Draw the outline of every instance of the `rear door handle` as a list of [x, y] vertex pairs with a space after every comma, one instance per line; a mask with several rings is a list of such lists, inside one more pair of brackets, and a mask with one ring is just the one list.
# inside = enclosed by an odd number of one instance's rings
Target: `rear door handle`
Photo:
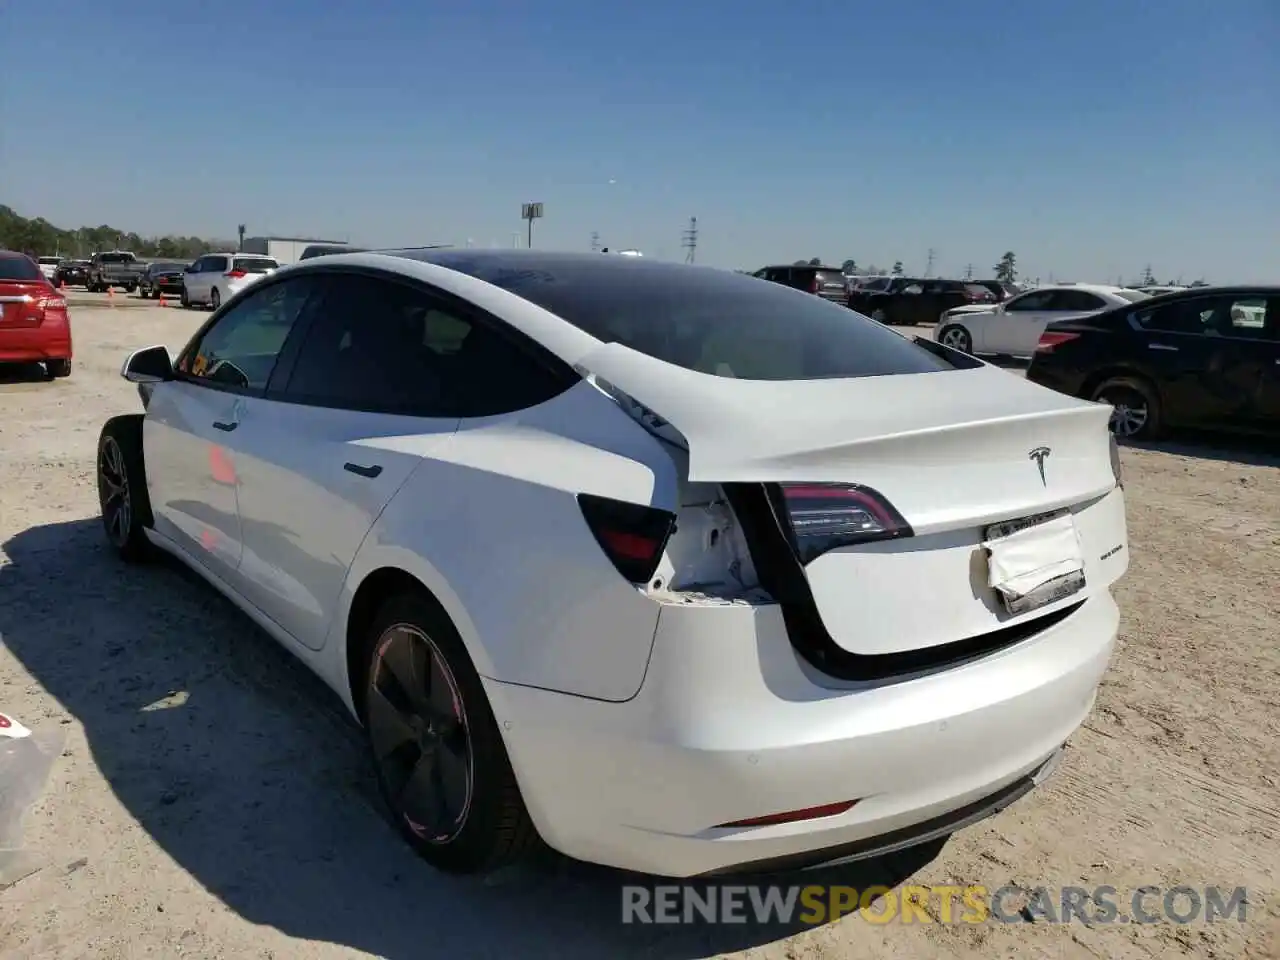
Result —
[[1175, 346], [1157, 343], [1148, 344], [1148, 350], [1154, 350], [1170, 352], [1179, 352], [1179, 348]]
[[230, 432], [236, 429], [240, 423], [236, 422], [220, 422], [216, 421], [211, 425], [217, 429], [226, 432]]
[[380, 475], [383, 469], [381, 465], [363, 465], [350, 462], [344, 463], [344, 470], [365, 478], [375, 478]]

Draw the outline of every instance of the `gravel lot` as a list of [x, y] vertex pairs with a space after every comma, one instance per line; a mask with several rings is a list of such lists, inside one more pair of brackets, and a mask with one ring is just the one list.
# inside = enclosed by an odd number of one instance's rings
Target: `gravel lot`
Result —
[[1121, 646], [1094, 714], [1075, 739], [1061, 772], [1037, 793], [925, 855], [808, 875], [800, 882], [1067, 885], [1249, 886], [1249, 923], [1126, 925], [875, 925], [856, 915], [817, 929], [623, 927], [618, 923], [620, 874], [556, 859], [482, 881], [442, 879], [408, 853], [382, 819], [357, 734], [331, 695], [226, 602], [170, 564], [128, 570], [109, 557], [99, 528], [93, 470], [97, 430], [111, 414], [141, 409], [135, 391], [116, 375], [128, 349], [157, 342], [180, 346], [205, 314], [76, 293], [72, 308], [78, 358], [70, 380], [42, 383], [34, 371], [0, 371], [0, 706], [33, 727], [62, 727], [68, 743], [23, 834], [46, 866], [0, 893], [0, 956], [25, 958], [210, 957], [651, 957], [675, 960], [746, 950], [757, 957], [1280, 957], [1280, 903], [1275, 894], [1280, 832], [1280, 459], [1267, 450], [1226, 451], [1189, 446], [1124, 452], [1133, 561], [1118, 596], [1124, 613]]

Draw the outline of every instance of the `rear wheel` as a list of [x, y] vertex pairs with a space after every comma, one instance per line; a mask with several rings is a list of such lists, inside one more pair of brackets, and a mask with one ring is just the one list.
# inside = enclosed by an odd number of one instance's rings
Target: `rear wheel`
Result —
[[359, 703], [381, 793], [405, 841], [434, 866], [449, 873], [485, 873], [523, 858], [537, 843], [537, 835], [523, 802], [497, 724], [477, 674], [453, 625], [429, 599], [412, 592], [391, 597], [379, 610], [365, 637], [367, 667]]
[[145, 477], [143, 454], [143, 414], [129, 414], [111, 418], [103, 426], [98, 443], [97, 481], [103, 526], [109, 543], [121, 558], [131, 563], [146, 559], [151, 550], [144, 530], [151, 525], [152, 517]]
[[216, 311], [219, 307], [221, 302], [221, 298], [219, 290], [216, 287], [212, 289], [210, 296], [210, 308]]
[[1153, 387], [1145, 381], [1133, 378], [1114, 378], [1104, 382], [1093, 391], [1092, 399], [1112, 405], [1111, 430], [1116, 436], [1124, 439], [1143, 440], [1154, 439], [1159, 436], [1162, 426], [1159, 399]]
[[964, 327], [957, 325], [952, 325], [943, 328], [937, 340], [944, 345], [970, 355], [972, 351], [972, 337]]
[[180, 295], [180, 304], [183, 309], [191, 309], [191, 304], [185, 286]]
[[881, 308], [875, 308], [871, 314], [871, 318], [879, 323], [886, 324], [888, 323], [886, 312]]
[[45, 361], [45, 368], [50, 378], [64, 378], [69, 376], [71, 372], [71, 361], [68, 359], [57, 359]]

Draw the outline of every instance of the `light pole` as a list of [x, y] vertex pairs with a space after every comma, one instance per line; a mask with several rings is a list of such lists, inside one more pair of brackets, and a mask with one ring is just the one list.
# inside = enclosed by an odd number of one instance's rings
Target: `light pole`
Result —
[[542, 218], [544, 206], [542, 202], [522, 203], [522, 219], [527, 220], [527, 247], [532, 250], [532, 238], [533, 222], [535, 219]]

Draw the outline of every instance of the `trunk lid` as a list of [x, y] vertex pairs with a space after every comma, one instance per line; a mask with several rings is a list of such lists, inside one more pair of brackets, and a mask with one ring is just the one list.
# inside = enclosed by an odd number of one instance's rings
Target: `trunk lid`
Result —
[[[1067, 505], [1107, 492], [1115, 484], [1110, 462], [1109, 407], [1060, 395], [993, 366], [912, 375], [799, 381], [750, 381], [699, 373], [667, 364], [618, 344], [609, 344], [586, 357], [580, 365], [640, 403], [677, 430], [689, 448], [689, 479], [696, 482], [852, 482], [870, 486], [888, 498], [919, 535], [1022, 516]], [[1031, 451], [1048, 447], [1043, 481]]]
[[[853, 484], [877, 493], [910, 525], [912, 536], [839, 546], [801, 562], [814, 607], [832, 641], [845, 651], [864, 657], [896, 656], [965, 641], [1063, 610], [1116, 579], [1127, 565], [1122, 499], [1112, 467], [1108, 407], [1055, 393], [995, 367], [864, 378], [797, 381], [746, 381], [677, 368], [615, 343], [588, 354], [581, 364], [605, 389], [644, 406], [638, 418], [657, 433], [688, 447], [688, 479], [706, 483]], [[1003, 586], [989, 575], [986, 544], [995, 538], [988, 525], [1066, 509], [1079, 539], [1086, 587], [1024, 611], [1005, 605]], [[1046, 570], [1064, 558], [1042, 556], [1059, 548], [1051, 536], [1014, 556], [1042, 558]]]
[[48, 281], [10, 281], [0, 280], [0, 332], [9, 329], [37, 327], [43, 322], [45, 315], [45, 304], [52, 301], [61, 302], [65, 310], [65, 302]]

